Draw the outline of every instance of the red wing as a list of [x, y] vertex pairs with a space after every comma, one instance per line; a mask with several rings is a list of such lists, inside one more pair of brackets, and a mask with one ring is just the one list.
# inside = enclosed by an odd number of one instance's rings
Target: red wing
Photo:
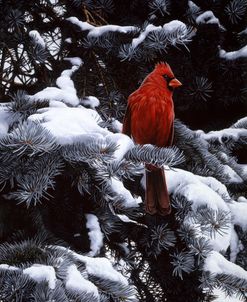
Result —
[[127, 135], [131, 137], [131, 114], [130, 107], [128, 104], [127, 107], [124, 118], [123, 122], [123, 126], [122, 133]]
[[170, 129], [170, 134], [168, 139], [167, 146], [172, 146], [173, 142], [174, 134], [174, 123], [173, 121]]

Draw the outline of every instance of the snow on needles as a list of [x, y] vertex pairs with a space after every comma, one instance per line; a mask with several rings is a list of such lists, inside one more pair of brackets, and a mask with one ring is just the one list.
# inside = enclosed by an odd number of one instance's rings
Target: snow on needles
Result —
[[28, 120], [39, 122], [55, 137], [58, 143], [62, 145], [71, 144], [78, 142], [83, 141], [90, 136], [96, 138], [94, 139], [101, 138], [106, 135], [110, 133], [98, 125], [99, 116], [94, 110], [81, 107], [76, 108], [64, 107], [53, 107], [51, 108], [47, 108], [39, 109], [37, 113], [30, 116]]
[[[205, 177], [194, 175], [193, 173], [179, 169], [174, 169], [166, 171], [167, 183], [168, 188], [170, 194], [184, 196], [188, 201], [192, 202], [192, 210], [196, 213], [198, 208], [202, 206], [207, 206], [213, 210], [216, 214], [218, 211], [231, 212], [223, 197], [230, 198], [224, 185], [212, 177]], [[226, 251], [230, 244], [231, 232], [231, 227], [230, 215], [228, 225], [223, 234], [219, 234], [218, 231], [212, 238], [208, 232], [204, 232], [198, 225], [196, 230], [204, 237], [209, 240], [214, 250], [219, 251], [224, 250]], [[195, 227], [195, 221], [188, 221], [188, 223]]]
[[74, 264], [69, 267], [67, 272], [66, 289], [73, 292], [81, 293], [81, 294], [85, 293], [93, 295], [95, 298], [99, 300], [99, 293], [97, 287], [91, 282], [85, 279], [77, 268]]
[[149, 33], [155, 31], [164, 31], [168, 34], [177, 31], [175, 30], [182, 29], [185, 36], [188, 32], [186, 25], [182, 22], [177, 20], [174, 20], [170, 22], [163, 25], [163, 27], [161, 26], [156, 26], [152, 24], [147, 25], [144, 31], [142, 31], [138, 37], [133, 39], [131, 45], [133, 49], [134, 49], [145, 40]]
[[29, 276], [29, 277], [37, 282], [46, 281], [48, 282], [49, 286], [51, 289], [55, 289], [56, 283], [56, 273], [53, 267], [39, 264], [35, 264], [30, 267], [23, 270], [23, 274], [25, 274]]
[[[79, 99], [77, 96], [76, 89], [75, 89], [73, 81], [71, 79], [72, 74], [78, 69], [82, 61], [81, 62], [80, 58], [75, 58], [72, 62], [77, 65], [73, 65], [71, 69], [64, 70], [61, 74], [61, 76], [57, 79], [56, 83], [58, 87], [48, 87], [31, 96], [29, 96], [31, 101], [32, 100], [43, 100], [47, 99], [52, 100], [61, 101], [69, 105], [75, 106], [79, 104]], [[67, 58], [70, 59], [71, 61], [71, 58]]]
[[41, 36], [39, 32], [36, 30], [31, 30], [29, 33], [29, 35], [33, 40], [35, 44], [38, 44], [44, 48], [46, 47], [46, 44], [44, 40]]
[[7, 135], [10, 126], [13, 122], [12, 117], [11, 119], [11, 114], [5, 106], [0, 105], [0, 138], [1, 138], [6, 135]]
[[87, 22], [83, 22], [81, 21], [76, 17], [70, 17], [66, 20], [78, 26], [83, 31], [89, 31], [88, 36], [89, 37], [96, 37], [96, 38], [102, 35], [107, 32], [114, 32], [127, 33], [132, 31], [136, 29], [135, 28], [134, 26], [127, 26], [109, 25], [99, 26], [97, 27], [92, 25]]
[[113, 282], [116, 282], [122, 285], [127, 286], [128, 284], [128, 280], [120, 273], [114, 269], [111, 263], [108, 259], [104, 258], [93, 258], [77, 254], [73, 252], [73, 256], [86, 265], [86, 269], [89, 275], [90, 275], [104, 279], [107, 279]]
[[91, 250], [88, 255], [90, 256], [94, 256], [98, 254], [103, 245], [103, 234], [101, 231], [100, 225], [98, 220], [97, 216], [96, 216], [92, 214], [85, 214], [86, 218], [87, 222], [86, 221], [86, 226], [89, 230], [88, 234], [90, 241], [90, 248]]
[[204, 266], [204, 270], [216, 274], [226, 274], [231, 275], [247, 280], [247, 271], [246, 271], [242, 268], [240, 266], [228, 261], [226, 258], [219, 253], [214, 251], [212, 251], [209, 255], [205, 261]]
[[235, 51], [228, 52], [224, 51], [226, 50], [220, 49], [219, 54], [221, 58], [228, 60], [235, 60], [239, 58], [245, 57], [246, 59], [247, 55], [247, 46], [245, 46], [240, 49]]
[[[213, 237], [207, 230], [203, 230], [200, 225], [196, 223], [194, 219], [189, 217], [189, 214], [185, 219], [185, 223], [188, 224], [196, 230], [197, 237], [203, 237], [209, 241], [212, 247], [212, 250], [206, 258], [204, 266], [204, 270], [215, 274], [219, 274], [223, 273], [238, 276], [236, 277], [247, 279], [247, 272], [239, 266], [227, 260], [220, 252], [225, 252], [230, 246], [230, 253], [231, 261], [234, 261], [241, 247], [237, 234], [234, 229], [234, 225], [239, 225], [245, 232], [247, 229], [246, 215], [247, 211], [247, 200], [244, 198], [239, 198], [237, 202], [231, 199], [225, 186], [213, 177], [202, 177], [181, 169], [175, 169], [166, 171], [167, 184], [169, 191], [174, 197], [179, 196], [183, 196], [192, 203], [192, 209], [197, 218], [199, 208], [202, 206], [206, 206], [214, 211], [215, 215], [220, 212], [225, 213], [225, 217], [227, 218], [225, 227], [223, 232], [214, 234]], [[216, 291], [221, 295], [223, 294], [220, 290]]]

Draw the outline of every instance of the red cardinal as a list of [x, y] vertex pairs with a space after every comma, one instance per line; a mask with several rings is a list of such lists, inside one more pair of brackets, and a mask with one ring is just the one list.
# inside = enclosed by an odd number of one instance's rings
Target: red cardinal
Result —
[[[159, 147], [171, 146], [173, 141], [174, 123], [174, 108], [172, 96], [174, 88], [182, 85], [175, 77], [169, 65], [165, 63], [158, 63], [155, 68], [145, 79], [139, 88], [129, 96], [127, 108], [123, 123], [123, 133], [133, 137], [134, 141], [138, 144], [152, 144]], [[166, 183], [164, 169], [146, 163], [146, 188], [145, 207], [147, 213], [152, 214], [168, 215], [171, 211], [169, 196]]]

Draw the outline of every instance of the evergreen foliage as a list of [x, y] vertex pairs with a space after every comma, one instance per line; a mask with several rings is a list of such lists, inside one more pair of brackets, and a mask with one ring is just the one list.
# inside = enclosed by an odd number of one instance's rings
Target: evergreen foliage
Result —
[[[201, 302], [217, 301], [217, 293], [244, 301], [247, 294], [247, 224], [245, 219], [247, 208], [247, 151], [246, 58], [246, 22], [247, 0], [192, 1], [162, 0], [143, 1], [139, 0], [55, 0], [23, 1], [1, 0], [0, 5], [0, 237], [0, 301], [76, 301], [89, 302], [136, 301]], [[176, 116], [174, 147], [160, 148], [150, 145], [138, 146], [120, 132], [127, 99], [159, 61], [168, 61], [183, 86], [174, 96]], [[143, 178], [145, 163], [165, 166], [172, 203], [172, 214], [166, 217], [152, 216], [144, 213], [145, 182]], [[217, 268], [212, 269], [212, 261]]]

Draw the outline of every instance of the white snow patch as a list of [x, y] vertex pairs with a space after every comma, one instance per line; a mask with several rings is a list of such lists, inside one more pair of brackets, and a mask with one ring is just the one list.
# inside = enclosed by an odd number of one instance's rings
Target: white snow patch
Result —
[[235, 262], [238, 254], [241, 249], [240, 248], [239, 243], [239, 239], [237, 234], [235, 230], [233, 224], [231, 227], [231, 233], [230, 250], [230, 260], [231, 262]]
[[231, 139], [235, 141], [239, 140], [239, 138], [243, 136], [246, 137], [247, 137], [247, 129], [239, 128], [229, 128], [225, 129], [216, 131], [211, 131], [207, 133], [202, 132], [204, 131], [197, 132], [197, 133], [199, 136], [207, 141], [212, 140], [217, 140], [221, 143], [224, 143], [223, 139]]
[[82, 62], [81, 58], [77, 57], [68, 57], [64, 58], [65, 61], [69, 61], [72, 65], [79, 66], [83, 63]]
[[247, 221], [246, 217], [247, 213], [247, 202], [245, 201], [241, 201], [237, 202], [235, 201], [231, 201], [233, 202], [229, 203], [229, 207], [232, 213], [232, 216], [233, 224], [238, 225], [245, 231], [247, 231]]
[[186, 25], [182, 22], [177, 20], [174, 20], [170, 22], [163, 25], [163, 27], [161, 26], [156, 26], [152, 24], [147, 25], [145, 29], [140, 33], [139, 37], [133, 39], [131, 45], [133, 49], [134, 49], [145, 40], [149, 33], [155, 31], [164, 31], [168, 34], [169, 34], [179, 29], [183, 29], [183, 34], [187, 34], [187, 29]]
[[121, 196], [124, 200], [124, 206], [128, 208], [129, 207], [138, 207], [138, 205], [137, 201], [132, 195], [129, 190], [126, 189], [121, 181], [117, 179], [112, 177], [110, 180], [110, 184], [113, 191], [117, 194]]
[[119, 133], [111, 134], [113, 133], [109, 132], [110, 134], [107, 135], [106, 138], [107, 141], [115, 142], [115, 143], [118, 147], [118, 149], [114, 152], [114, 156], [115, 160], [119, 161], [123, 159], [124, 155], [132, 148], [134, 147], [134, 143], [130, 138], [129, 136]]
[[50, 288], [53, 289], [55, 288], [56, 284], [56, 274], [54, 269], [52, 266], [48, 266], [39, 264], [35, 264], [30, 267], [23, 270], [23, 274], [25, 274], [29, 276], [29, 277], [37, 282], [46, 281], [48, 282]]
[[120, 133], [122, 132], [123, 124], [117, 120], [115, 119], [111, 124], [113, 131], [116, 132]]
[[232, 183], [243, 183], [243, 179], [229, 166], [227, 165], [223, 165], [224, 169], [224, 173], [229, 177], [229, 181]]
[[71, 44], [72, 43], [72, 39], [71, 38], [67, 38], [66, 37], [65, 42]]
[[229, 261], [223, 256], [219, 253], [215, 251], [212, 251], [208, 256], [205, 261], [204, 266], [204, 270], [216, 274], [224, 274], [233, 275], [239, 278], [241, 278], [247, 280], [247, 271], [246, 271], [238, 265], [235, 264]]
[[75, 106], [79, 104], [79, 100], [77, 96], [73, 81], [71, 79], [72, 74], [80, 67], [78, 66], [72, 66], [72, 68], [70, 69], [64, 70], [61, 74], [61, 76], [57, 79], [56, 83], [59, 88], [55, 87], [48, 87], [31, 96], [29, 96], [31, 100], [42, 100], [46, 99], [60, 101], [70, 105]]
[[227, 296], [221, 289], [214, 289], [212, 293], [215, 297], [216, 295], [216, 299], [214, 299], [214, 302], [243, 302], [243, 300], [240, 300], [240, 298], [234, 295], [230, 296]]
[[184, 32], [187, 33], [187, 29], [186, 25], [182, 22], [178, 20], [174, 20], [170, 21], [170, 22], [163, 25], [163, 29], [168, 33], [171, 33], [179, 29], [183, 29]]
[[215, 16], [212, 11], [206, 11], [200, 15], [196, 18], [196, 23], [199, 24], [203, 23], [208, 24], [216, 24], [220, 25], [219, 19], [215, 17]]
[[97, 123], [101, 120], [97, 112], [91, 109], [87, 109], [83, 107], [75, 108], [71, 108], [67, 107], [63, 108], [57, 107], [59, 108], [45, 108], [39, 109], [37, 113], [30, 116], [28, 120], [39, 122], [56, 137], [57, 142], [62, 145], [83, 141], [91, 136], [93, 139], [101, 138], [109, 133], [108, 131], [102, 128]]
[[[240, 119], [232, 125], [231, 128], [242, 128], [247, 129], [247, 117], [245, 117]], [[245, 124], [245, 128], [244, 126]]]
[[93, 258], [73, 253], [73, 254], [76, 258], [84, 263], [85, 263], [88, 274], [94, 276], [110, 280], [110, 281], [117, 282], [123, 285], [128, 285], [128, 282], [126, 278], [121, 274], [114, 269], [111, 263], [108, 259], [104, 258]]
[[46, 44], [44, 40], [41, 36], [39, 32], [36, 30], [31, 30], [29, 33], [29, 35], [33, 40], [35, 43], [41, 45], [44, 49], [46, 46]]
[[88, 234], [90, 241], [90, 248], [91, 250], [88, 255], [90, 256], [94, 256], [98, 254], [103, 245], [103, 234], [101, 231], [100, 225], [98, 220], [97, 216], [96, 216], [92, 214], [85, 214], [87, 220], [86, 225], [86, 226], [89, 230]]
[[[206, 206], [212, 209], [216, 213], [221, 210], [229, 213], [230, 211], [228, 204], [224, 201], [223, 196], [225, 196], [226, 188], [222, 184], [212, 177], [205, 177], [194, 175], [193, 173], [179, 169], [166, 170], [166, 174], [167, 186], [170, 194], [179, 195], [184, 196], [187, 200], [192, 202], [192, 210], [196, 213], [197, 209], [201, 206]], [[219, 251], [223, 250], [227, 250], [230, 244], [231, 234], [230, 221], [228, 228], [224, 230], [224, 234], [215, 233], [215, 234], [212, 238], [209, 233], [203, 231], [199, 232], [204, 237], [209, 240], [214, 250]], [[188, 220], [188, 223], [193, 224], [193, 222]], [[230, 213], [229, 216], [230, 219]]]
[[59, 101], [51, 100], [49, 102], [49, 107], [60, 108], [68, 108], [68, 106], [64, 103]]
[[76, 265], [73, 264], [68, 268], [66, 282], [66, 289], [70, 290], [74, 292], [81, 293], [85, 293], [94, 295], [95, 298], [99, 300], [99, 295], [97, 287], [91, 282], [87, 280], [84, 278], [83, 277], [77, 268]]
[[89, 96], [83, 99], [81, 99], [80, 103], [85, 106], [90, 106], [90, 108], [94, 109], [100, 105], [100, 103], [99, 99], [93, 96]]
[[80, 27], [81, 30], [84, 31], [89, 30], [88, 37], [98, 37], [106, 33], [107, 32], [114, 32], [127, 33], [132, 31], [136, 29], [136, 27], [132, 26], [125, 26], [111, 25], [97, 26], [97, 27], [90, 24], [89, 23], [80, 21], [77, 17], [71, 17], [67, 18], [68, 21]]
[[19, 268], [12, 266], [10, 266], [6, 264], [0, 264], [0, 269], [8, 270], [13, 271], [21, 270]]
[[11, 113], [9, 112], [8, 111], [6, 107], [0, 105], [0, 138], [5, 137], [3, 136], [7, 135], [9, 128], [12, 122]]
[[159, 27], [152, 25], [154, 24], [149, 24], [145, 29], [144, 31], [140, 33], [139, 37], [135, 38], [132, 41], [132, 45], [131, 43], [132, 48], [135, 48], [144, 41], [148, 34], [153, 31], [157, 30], [161, 30], [162, 28], [161, 26], [157, 26]]
[[240, 49], [235, 51], [228, 52], [224, 51], [226, 50], [220, 49], [219, 54], [221, 58], [229, 60], [235, 60], [242, 57], [247, 57], [247, 46], [245, 46]]

